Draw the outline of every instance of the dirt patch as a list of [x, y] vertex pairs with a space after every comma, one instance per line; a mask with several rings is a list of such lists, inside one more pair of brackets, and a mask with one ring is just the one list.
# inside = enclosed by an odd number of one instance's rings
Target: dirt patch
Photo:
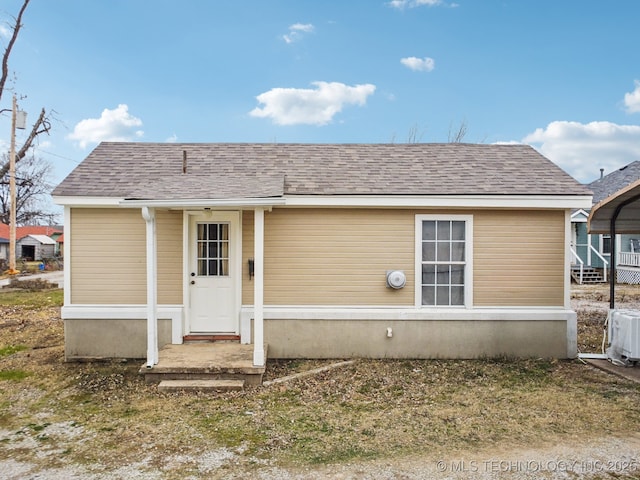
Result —
[[[151, 479], [214, 478], [273, 478], [416, 479], [440, 477], [455, 478], [616, 478], [637, 476], [640, 447], [640, 386], [576, 362], [545, 359], [486, 359], [470, 361], [359, 360], [349, 365], [267, 387], [223, 394], [161, 394], [137, 374], [141, 362], [66, 364], [63, 360], [63, 329], [58, 307], [43, 305], [0, 306], [0, 373], [4, 376], [0, 383], [0, 478], [147, 478]], [[579, 316], [579, 342], [597, 345], [601, 330], [598, 317], [609, 305], [605, 289], [578, 288], [574, 300]], [[309, 361], [269, 362], [266, 377], [272, 379], [321, 367], [333, 362]], [[635, 304], [638, 289], [625, 293], [627, 305]], [[590, 341], [590, 330], [600, 330]]]

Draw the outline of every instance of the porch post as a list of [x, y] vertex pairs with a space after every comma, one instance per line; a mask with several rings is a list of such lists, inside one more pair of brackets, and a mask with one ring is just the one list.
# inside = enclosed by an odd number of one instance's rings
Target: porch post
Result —
[[158, 363], [158, 336], [157, 313], [157, 248], [156, 225], [155, 208], [142, 207], [142, 215], [146, 223], [146, 265], [147, 287], [147, 368], [151, 368]]
[[253, 337], [254, 345], [253, 362], [254, 366], [265, 366], [264, 337], [264, 330], [263, 326], [264, 316], [263, 310], [264, 264], [264, 209], [257, 208], [254, 213], [254, 333]]

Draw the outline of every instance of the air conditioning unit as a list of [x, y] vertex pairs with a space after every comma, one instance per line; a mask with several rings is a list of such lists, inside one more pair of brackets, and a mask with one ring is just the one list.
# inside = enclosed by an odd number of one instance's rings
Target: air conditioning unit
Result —
[[611, 360], [618, 360], [626, 363], [640, 360], [640, 311], [622, 310], [615, 310], [611, 315], [609, 322], [609, 338], [610, 346], [606, 353]]

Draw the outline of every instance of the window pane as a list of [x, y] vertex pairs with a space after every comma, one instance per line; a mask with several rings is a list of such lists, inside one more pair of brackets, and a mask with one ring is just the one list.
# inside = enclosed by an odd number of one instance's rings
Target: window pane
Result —
[[462, 286], [452, 286], [451, 289], [451, 300], [450, 304], [453, 305], [464, 305], [464, 287]]
[[463, 221], [453, 221], [451, 222], [452, 228], [452, 232], [451, 236], [452, 240], [465, 240], [465, 222]]
[[224, 276], [228, 276], [229, 274], [228, 260], [220, 260], [220, 275]]
[[435, 221], [423, 221], [422, 224], [422, 239], [425, 240], [435, 240]]
[[451, 261], [465, 261], [465, 246], [464, 242], [453, 242], [451, 245]]
[[422, 245], [422, 260], [432, 262], [436, 260], [435, 251], [435, 247], [436, 243], [434, 242], [424, 242]]
[[447, 221], [438, 221], [437, 224], [437, 238], [439, 241], [448, 240], [451, 238], [450, 235], [450, 226], [451, 222]]
[[436, 305], [450, 305], [449, 298], [449, 286], [438, 286], [436, 289], [437, 300], [436, 301]]
[[205, 276], [208, 274], [207, 269], [207, 261], [205, 260], [198, 260], [198, 275], [201, 276]]
[[229, 256], [229, 243], [227, 242], [222, 242], [220, 245], [220, 258], [228, 258]]
[[422, 305], [434, 305], [435, 303], [435, 287], [431, 286], [423, 286], [422, 289]]
[[222, 240], [228, 240], [229, 238], [229, 225], [227, 224], [220, 224], [220, 232], [219, 239]]
[[209, 231], [209, 239], [212, 240], [217, 240], [218, 238], [218, 224], [210, 224], [208, 225]]
[[197, 227], [197, 234], [198, 240], [206, 240], [207, 238], [207, 232], [206, 225], [204, 224], [198, 224]]
[[199, 259], [200, 258], [205, 258], [206, 256], [206, 250], [207, 242], [205, 242], [199, 241], [197, 245], [198, 251], [197, 255]]
[[464, 285], [464, 266], [462, 265], [452, 265], [451, 268], [451, 284], [454, 285]]
[[422, 284], [433, 285], [435, 282], [435, 265], [423, 265], [422, 268]]
[[209, 260], [208, 264], [209, 270], [209, 276], [214, 276], [218, 275], [218, 261], [216, 260]]
[[435, 282], [439, 285], [449, 285], [450, 283], [450, 271], [449, 273], [450, 266], [448, 265], [438, 265], [437, 270], [437, 282]]
[[450, 261], [450, 254], [451, 244], [448, 242], [437, 242], [437, 255], [436, 260], [439, 262], [446, 262]]
[[208, 253], [208, 257], [211, 258], [217, 258], [218, 256], [218, 246], [217, 242], [210, 242], [209, 244]]

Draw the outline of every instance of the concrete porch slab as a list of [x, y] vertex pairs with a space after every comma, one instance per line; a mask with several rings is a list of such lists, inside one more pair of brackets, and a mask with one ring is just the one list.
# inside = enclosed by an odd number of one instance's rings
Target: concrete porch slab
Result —
[[[260, 385], [266, 366], [253, 366], [253, 344], [245, 345], [237, 343], [193, 343], [178, 345], [172, 344], [164, 346], [159, 352], [159, 359], [158, 364], [150, 368], [145, 365], [141, 367], [140, 372], [148, 383], [158, 382], [164, 380], [174, 380], [183, 379], [187, 380], [224, 379], [244, 379], [247, 385]], [[267, 344], [264, 348], [266, 359], [267, 353]]]

